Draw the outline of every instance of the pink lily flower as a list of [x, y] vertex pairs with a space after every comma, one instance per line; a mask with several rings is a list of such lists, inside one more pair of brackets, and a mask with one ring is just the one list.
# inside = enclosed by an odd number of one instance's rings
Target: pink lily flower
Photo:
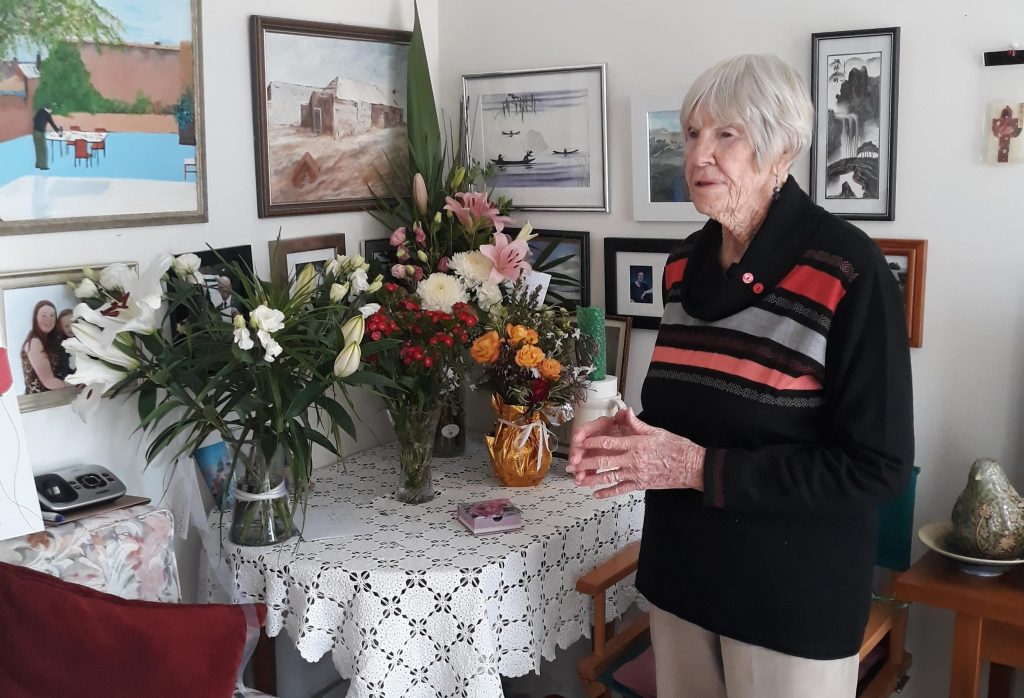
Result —
[[522, 240], [513, 240], [507, 235], [495, 232], [493, 245], [484, 244], [480, 246], [479, 251], [492, 262], [489, 279], [492, 283], [500, 283], [504, 281], [516, 281], [524, 274], [528, 274], [531, 270], [531, 265], [525, 261], [530, 252], [527, 242]]
[[444, 209], [453, 213], [463, 227], [471, 234], [485, 227], [493, 227], [499, 234], [507, 223], [515, 223], [511, 217], [500, 215], [497, 207], [487, 199], [486, 192], [457, 192], [455, 198], [447, 197]]

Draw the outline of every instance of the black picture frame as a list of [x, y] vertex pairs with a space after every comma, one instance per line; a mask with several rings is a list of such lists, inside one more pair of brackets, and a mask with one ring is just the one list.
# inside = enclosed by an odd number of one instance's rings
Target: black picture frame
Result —
[[[578, 307], [590, 305], [590, 255], [589, 232], [583, 231], [540, 229], [533, 228], [535, 237], [528, 243], [531, 253], [530, 262], [537, 259], [551, 243], [559, 244], [546, 261], [571, 257], [547, 272], [556, 271], [579, 281], [579, 287], [557, 281], [553, 278], [549, 286], [545, 303], [552, 306], [562, 306], [571, 311], [575, 311]], [[513, 239], [518, 233], [519, 229], [505, 229]]]
[[[832, 213], [850, 220], [895, 220], [895, 202], [900, 27], [812, 33], [811, 93], [815, 114], [811, 151], [810, 196], [817, 203]], [[840, 104], [859, 92], [864, 98], [856, 100], [858, 107], [845, 114], [836, 114]], [[877, 102], [872, 96], [871, 86], [877, 81]]]
[[[237, 262], [244, 268], [253, 270], [252, 248], [249, 244], [215, 249], [208, 248], [194, 252], [200, 259], [199, 273], [204, 277], [211, 304], [217, 308], [220, 291], [217, 285], [222, 276], [228, 279], [228, 290], [238, 289], [239, 280], [228, 264]], [[184, 307], [179, 307], [172, 314], [172, 324], [170, 330], [173, 337], [178, 335], [177, 325], [188, 320], [188, 310]], [[223, 313], [225, 322], [230, 322], [240, 307], [236, 297], [230, 300], [224, 299], [227, 304]]]
[[388, 237], [381, 238], [368, 239], [361, 241], [361, 254], [364, 258], [371, 266], [371, 277], [379, 273], [387, 275], [394, 262], [394, 249], [391, 245]]
[[[658, 329], [664, 309], [662, 294], [662, 283], [665, 264], [672, 249], [679, 243], [675, 240], [664, 238], [612, 238], [604, 240], [605, 264], [605, 302], [607, 314], [632, 317], [632, 329]], [[640, 271], [644, 272], [645, 280], [650, 282], [648, 290], [634, 296], [630, 293], [630, 285]]]
[[268, 242], [268, 248], [271, 264], [271, 277], [274, 282], [282, 283], [295, 278], [298, 264], [313, 263], [319, 272], [324, 265], [338, 255], [346, 254], [345, 233], [336, 233], [299, 238], [277, 239]]
[[[408, 54], [412, 32], [259, 16], [250, 17], [250, 47], [258, 217], [267, 217], [365, 210], [377, 205], [368, 188], [368, 183], [377, 191], [390, 191], [378, 178], [390, 172], [389, 159], [401, 168], [407, 156], [407, 106], [404, 101]], [[310, 64], [308, 73], [291, 81], [275, 78], [274, 57], [295, 55], [323, 56], [328, 41], [335, 61], [328, 72]], [[272, 107], [275, 92], [297, 111], [284, 113]], [[353, 84], [353, 94], [359, 93], [359, 108], [352, 107], [357, 99], [343, 94], [345, 82]], [[374, 76], [385, 71], [392, 81], [370, 82], [366, 74]], [[392, 189], [404, 195], [409, 184], [392, 182]], [[377, 131], [376, 142], [363, 142], [359, 137]], [[325, 178], [335, 177], [331, 187], [325, 186]], [[382, 57], [381, 49], [394, 49]], [[379, 96], [376, 102], [365, 96]]]

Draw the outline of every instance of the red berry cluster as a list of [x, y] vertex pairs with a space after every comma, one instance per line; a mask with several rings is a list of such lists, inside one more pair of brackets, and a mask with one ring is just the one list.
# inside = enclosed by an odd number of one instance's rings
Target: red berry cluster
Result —
[[369, 317], [366, 322], [366, 332], [372, 340], [376, 341], [389, 336], [398, 330], [398, 325], [382, 311], [378, 311]]

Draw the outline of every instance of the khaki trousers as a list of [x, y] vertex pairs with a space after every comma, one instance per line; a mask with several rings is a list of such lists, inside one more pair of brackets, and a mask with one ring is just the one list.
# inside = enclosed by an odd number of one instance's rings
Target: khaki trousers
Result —
[[655, 651], [657, 691], [658, 698], [854, 698], [859, 664], [857, 655], [839, 660], [818, 660], [796, 657], [715, 634], [653, 606], [650, 611], [652, 644]]

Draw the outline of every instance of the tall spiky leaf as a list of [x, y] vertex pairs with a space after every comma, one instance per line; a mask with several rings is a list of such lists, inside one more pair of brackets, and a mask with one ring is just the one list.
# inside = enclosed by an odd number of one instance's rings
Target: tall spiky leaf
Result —
[[421, 172], [427, 179], [428, 191], [437, 191], [439, 182], [428, 181], [432, 174], [441, 170], [442, 152], [440, 142], [440, 130], [418, 10], [416, 5], [414, 28], [409, 49], [407, 84], [407, 125], [410, 154], [410, 165], [414, 172]]

